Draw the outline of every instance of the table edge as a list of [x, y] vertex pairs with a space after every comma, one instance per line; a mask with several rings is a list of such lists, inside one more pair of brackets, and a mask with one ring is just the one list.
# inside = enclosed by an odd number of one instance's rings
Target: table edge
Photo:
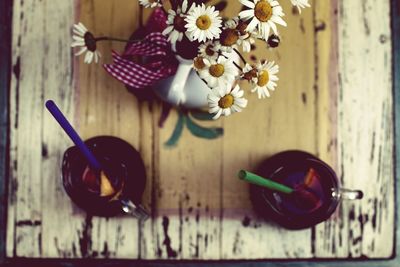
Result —
[[394, 246], [395, 250], [393, 254], [396, 259], [400, 261], [400, 227], [399, 223], [400, 205], [400, 144], [400, 121], [400, 1], [395, 0], [391, 0], [391, 16], [392, 38], [392, 75], [393, 79], [394, 113], [394, 154], [395, 164], [394, 168], [395, 182], [394, 186], [395, 192], [396, 211], [395, 214], [395, 231], [396, 235], [394, 242]]
[[221, 266], [250, 267], [273, 267], [277, 266], [294, 267], [301, 267], [305, 266], [316, 267], [335, 267], [339, 264], [350, 267], [377, 267], [398, 267], [399, 257], [389, 259], [340, 259], [336, 260], [328, 259], [314, 259], [297, 260], [295, 261], [290, 259], [284, 260], [280, 259], [260, 260], [174, 260], [126, 260], [82, 259], [66, 259], [62, 260], [56, 259], [41, 259], [19, 258], [14, 259], [8, 258], [3, 262], [4, 266], [44, 266], [69, 266], [73, 267], [88, 266], [104, 267], [109, 266], [117, 266], [132, 267], [136, 266], [151, 267], [167, 267], [171, 266], [178, 267], [197, 267], [208, 266], [206, 267]]
[[0, 265], [5, 259], [6, 252], [5, 243], [6, 238], [7, 192], [8, 163], [9, 139], [9, 99], [11, 63], [11, 40], [12, 6], [13, 0], [8, 1], [0, 1], [0, 82]]
[[170, 265], [178, 266], [182, 265], [187, 266], [197, 266], [230, 265], [234, 264], [239, 267], [254, 266], [262, 267], [275, 266], [337, 266], [338, 263], [346, 264], [346, 266], [396, 266], [400, 260], [399, 252], [400, 248], [400, 228], [398, 224], [399, 220], [400, 206], [400, 198], [399, 194], [400, 190], [400, 155], [400, 146], [395, 144], [400, 143], [400, 2], [396, 0], [391, 0], [392, 49], [393, 57], [393, 77], [394, 115], [395, 123], [394, 127], [395, 141], [394, 147], [395, 169], [395, 203], [396, 201], [394, 248], [392, 259], [344, 259], [334, 260], [330, 259], [290, 260], [273, 260], [201, 261], [184, 260], [180, 261], [162, 260], [152, 261], [130, 260], [97, 260], [93, 259], [89, 260], [84, 259], [64, 260], [40, 259], [17, 259], [7, 258], [5, 244], [6, 236], [7, 188], [9, 144], [9, 96], [11, 72], [11, 33], [13, 0], [8, 0], [4, 1], [0, 1], [0, 55], [3, 55], [0, 59], [0, 177], [0, 265], [15, 266], [27, 266], [33, 263], [37, 263], [43, 266], [85, 266], [95, 264], [98, 266], [112, 265], [117, 264], [123, 266], [137, 266], [138, 262], [142, 266], [166, 266]]

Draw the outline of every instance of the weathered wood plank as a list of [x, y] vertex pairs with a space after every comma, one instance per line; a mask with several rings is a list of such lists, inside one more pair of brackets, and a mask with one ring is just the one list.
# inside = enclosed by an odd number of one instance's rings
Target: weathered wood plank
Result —
[[338, 116], [337, 112], [339, 84], [338, 71], [338, 19], [337, 15], [338, 9], [338, 0], [332, 0], [330, 6], [320, 1], [313, 1], [314, 39], [314, 58], [315, 56], [314, 88], [316, 96], [315, 101], [317, 108], [316, 116], [317, 146], [317, 155], [334, 169], [337, 170], [337, 122]]
[[[395, 0], [391, 0], [392, 37], [393, 65], [393, 89], [395, 109], [394, 108], [395, 126], [395, 139], [394, 143], [395, 149], [395, 171], [396, 181], [395, 185], [396, 205], [396, 215], [395, 220], [398, 224], [400, 213], [400, 146], [398, 145], [400, 142], [400, 2]], [[396, 259], [400, 259], [400, 227], [397, 227], [396, 230], [395, 251]]]
[[[72, 205], [70, 200], [64, 191], [61, 181], [60, 169], [63, 153], [72, 143], [49, 113], [43, 110], [42, 117], [42, 132], [41, 157], [42, 163], [41, 167], [42, 193], [41, 199], [42, 205], [42, 223], [40, 227], [41, 235], [41, 254], [34, 256], [47, 258], [62, 257], [67, 258], [71, 257], [84, 256], [79, 247], [82, 238], [77, 231], [85, 221], [83, 214]], [[71, 39], [70, 25], [73, 23], [74, 1], [64, 1], [62, 5], [49, 1], [43, 3], [43, 9], [44, 15], [43, 22], [29, 22], [34, 24], [45, 23], [45, 54], [40, 56], [48, 59], [45, 71], [42, 101], [53, 99], [72, 122], [75, 114], [75, 82], [73, 78], [73, 59], [69, 51], [65, 51]]]
[[[9, 146], [9, 155], [10, 159], [8, 168], [9, 168], [8, 186], [7, 213], [7, 222], [6, 245], [6, 256], [11, 257], [16, 252], [14, 251], [15, 245], [15, 208], [16, 204], [15, 197], [16, 181], [14, 168], [10, 167], [15, 164], [11, 159], [16, 157], [16, 149], [12, 147], [17, 147], [13, 143], [11, 136], [15, 136], [15, 131], [16, 125], [11, 123], [13, 117], [16, 121], [16, 109], [15, 105], [13, 105], [16, 100], [16, 93], [15, 89], [19, 88], [15, 86], [19, 78], [15, 76], [17, 68], [12, 68], [13, 72], [10, 78], [9, 105], [9, 133], [10, 137]], [[20, 14], [19, 5], [13, 5], [13, 10], [12, 25], [13, 33], [11, 39], [12, 45], [18, 40], [16, 32], [17, 27], [21, 29], [20, 21], [15, 19], [16, 15], [14, 14]], [[16, 67], [15, 63], [17, 63], [13, 57], [15, 49], [16, 51], [19, 46], [12, 46], [11, 53], [12, 53], [11, 57], [12, 65]]]
[[[138, 100], [131, 94], [117, 81], [107, 74], [101, 65], [87, 65], [82, 63], [84, 58], [80, 58], [77, 92], [78, 103], [75, 107], [77, 114], [75, 118], [80, 132], [85, 139], [98, 135], [110, 135], [122, 138], [138, 149], [140, 144], [141, 130], [140, 126], [141, 122]], [[138, 19], [138, 4], [134, 1], [121, 0], [115, 1], [84, 1], [75, 1], [80, 4], [76, 16], [77, 21], [81, 21], [94, 33], [98, 36], [110, 36], [128, 38], [137, 27]], [[139, 235], [137, 218], [131, 217], [123, 218], [92, 218], [92, 234], [90, 238], [92, 245], [92, 250], [97, 252], [95, 256], [101, 258], [137, 258], [139, 254]], [[103, 55], [101, 63], [111, 62], [111, 50], [123, 51], [124, 43], [105, 42], [98, 45], [98, 49]]]
[[364, 256], [374, 258], [382, 258], [389, 257], [393, 254], [394, 218], [394, 200], [393, 145], [392, 84], [391, 77], [390, 10], [388, 1], [363, 1], [339, 1], [339, 72], [340, 78], [338, 106], [338, 139], [339, 167], [338, 171], [342, 185], [351, 188], [358, 188], [364, 191], [365, 195], [363, 201], [347, 202], [343, 203], [336, 218], [328, 223], [318, 233], [317, 239], [325, 240], [324, 244], [318, 252], [317, 256], [357, 257]]
[[[164, 128], [158, 132], [159, 136], [156, 142], [155, 156], [158, 168], [156, 172], [157, 176], [153, 182], [157, 181], [152, 205], [155, 209], [151, 227], [145, 227], [143, 233], [146, 244], [142, 257], [148, 259], [165, 258], [184, 259], [200, 259], [204, 258], [215, 259], [219, 258], [219, 193], [219, 185], [220, 167], [218, 158], [210, 161], [210, 153], [218, 156], [221, 140], [210, 141], [201, 139], [196, 139], [185, 129], [177, 149], [169, 149], [164, 146], [174, 128], [178, 116], [174, 111], [168, 119]], [[196, 153], [205, 147], [209, 148], [206, 153]]]
[[9, 119], [9, 91], [11, 56], [11, 24], [12, 4], [7, 1], [1, 1], [0, 6], [0, 53], [3, 57], [0, 61], [0, 219], [0, 263], [3, 262], [6, 256], [7, 214], [7, 195], [8, 173], [8, 153], [9, 149], [8, 145], [9, 137], [8, 139]]
[[[220, 222], [220, 187], [219, 182], [220, 172], [219, 157], [210, 162], [210, 155], [218, 155], [221, 150], [221, 140], [210, 141], [196, 138], [185, 128], [177, 148], [166, 148], [165, 143], [173, 132], [178, 116], [176, 111], [172, 111], [163, 128], [159, 128], [158, 121], [161, 111], [160, 103], [156, 101], [153, 105], [152, 117], [153, 125], [153, 138], [151, 150], [143, 153], [152, 153], [152, 158], [144, 157], [154, 167], [151, 173], [147, 195], [151, 194], [151, 206], [153, 210], [153, 218], [145, 223], [141, 231], [141, 258], [146, 259], [219, 259], [221, 242], [219, 234]], [[221, 122], [200, 122], [204, 127], [219, 126]], [[149, 141], [142, 143], [149, 149]], [[150, 119], [143, 119], [144, 122], [150, 123]], [[145, 11], [144, 18], [148, 16], [149, 12]], [[208, 152], [203, 152], [206, 147]], [[150, 198], [145, 196], [145, 201]]]
[[[71, 205], [60, 186], [59, 173], [60, 161], [63, 151], [70, 143], [50, 116], [44, 112], [44, 101], [48, 98], [54, 99], [69, 117], [72, 111], [71, 106], [73, 100], [71, 60], [70, 53], [64, 46], [72, 40], [69, 27], [72, 22], [72, 14], [73, 5], [72, 1], [66, 1], [61, 4], [49, 1], [35, 1], [28, 5], [21, 1], [14, 1], [14, 11], [13, 24], [14, 33], [13, 38], [13, 74], [11, 84], [11, 113], [10, 178], [8, 224], [8, 237], [7, 256], [38, 257], [42, 256], [49, 257], [64, 256], [63, 249], [63, 244], [54, 244], [55, 240], [48, 242], [42, 242], [53, 230], [55, 236], [61, 239], [60, 243], [69, 240], [63, 237], [73, 236], [60, 228], [74, 229], [78, 226], [74, 222], [81, 221], [81, 216], [72, 219], [68, 214], [68, 209], [63, 209], [66, 202], [70, 210]], [[54, 222], [59, 218], [64, 224], [60, 227], [55, 228]], [[64, 245], [71, 248], [71, 242]], [[54, 256], [50, 250], [57, 251]], [[79, 236], [75, 236], [76, 244]], [[50, 231], [41, 231], [48, 228]]]
[[236, 115], [224, 121], [224, 127], [226, 132], [223, 142], [223, 215], [222, 225], [223, 259], [292, 258], [312, 258], [311, 243], [311, 230], [293, 231], [287, 231], [256, 216], [253, 211], [248, 190], [248, 185], [236, 178], [237, 171], [241, 168], [254, 170], [260, 162], [275, 153], [289, 149], [299, 149], [316, 153], [316, 143], [318, 132], [316, 121], [316, 94], [314, 88], [314, 30], [313, 13], [311, 8], [303, 10], [301, 16], [292, 11], [289, 0], [281, 2], [286, 14], [285, 19], [288, 24], [288, 28], [280, 28], [282, 44], [275, 50], [266, 53], [265, 44], [258, 43], [257, 47], [256, 56], [259, 60], [265, 58], [276, 61], [280, 66], [278, 87], [272, 94], [271, 98], [260, 100], [253, 94], [248, 93], [249, 101], [249, 107], [241, 114]]
[[146, 188], [143, 197], [143, 205], [148, 208], [152, 216], [145, 223], [140, 226], [139, 231], [139, 258], [143, 259], [150, 258], [157, 254], [157, 250], [156, 239], [154, 234], [156, 223], [157, 210], [156, 208], [157, 202], [158, 180], [159, 177], [158, 172], [158, 162], [157, 152], [159, 136], [156, 114], [151, 112], [151, 110], [155, 110], [155, 104], [146, 102], [141, 104], [140, 110], [141, 114], [140, 128], [141, 130], [139, 150], [144, 161], [147, 175]]
[[[30, 8], [24, 9], [23, 3], [17, 1], [14, 5], [14, 14], [21, 14], [13, 17], [13, 27], [14, 31], [13, 42], [13, 69], [14, 73], [11, 83], [11, 108], [13, 112], [11, 116], [11, 160], [12, 164], [11, 177], [10, 202], [16, 204], [10, 207], [9, 221], [14, 222], [11, 227], [16, 229], [13, 235], [15, 244], [9, 243], [10, 247], [15, 246], [15, 256], [36, 256], [41, 254], [40, 226], [42, 222], [41, 205], [41, 153], [42, 137], [41, 133], [43, 105], [43, 87], [45, 79], [44, 74], [45, 65], [43, 64], [45, 32], [43, 20], [45, 16], [42, 3], [38, 1], [32, 2]], [[32, 23], [37, 20], [41, 24]]]
[[[317, 113], [319, 134], [318, 135], [318, 156], [329, 164], [334, 170], [338, 170], [337, 138], [338, 130], [337, 131], [338, 123], [338, 94], [339, 90], [338, 61], [339, 57], [338, 53], [338, 1], [331, 1], [331, 5], [328, 6], [320, 1], [315, 1], [315, 10], [314, 14], [316, 42], [315, 41], [317, 62], [316, 67], [316, 90], [318, 93], [318, 105], [319, 109]], [[343, 243], [340, 236], [328, 241], [327, 243], [325, 233], [337, 232], [336, 223], [330, 223], [340, 216], [344, 216], [340, 213], [341, 209], [337, 209], [331, 219], [314, 227], [313, 232], [313, 244], [314, 252], [317, 257], [344, 256], [339, 252], [335, 248]], [[323, 251], [331, 251], [325, 255]]]

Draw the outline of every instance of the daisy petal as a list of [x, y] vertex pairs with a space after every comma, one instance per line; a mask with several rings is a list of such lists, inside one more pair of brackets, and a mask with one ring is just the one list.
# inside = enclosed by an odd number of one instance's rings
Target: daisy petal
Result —
[[239, 14], [239, 17], [245, 19], [252, 18], [254, 15], [254, 10], [243, 10], [245, 11], [241, 11]]
[[233, 112], [240, 112], [243, 110], [237, 105], [233, 105], [231, 108]]
[[85, 63], [90, 64], [92, 61], [94, 54], [94, 53], [90, 51], [86, 53], [84, 61]]
[[255, 5], [255, 3], [248, 0], [240, 0], [241, 3], [246, 6], [252, 9], [254, 9]]
[[79, 52], [75, 53], [75, 56], [78, 56], [82, 54], [86, 51], [87, 51], [87, 48], [86, 47], [82, 47]]
[[98, 63], [99, 59], [97, 51], [94, 52], [94, 57], [95, 63]]
[[209, 113], [216, 113], [219, 109], [220, 111], [220, 107], [219, 106], [215, 106], [209, 109]]
[[82, 41], [74, 41], [71, 45], [71, 47], [78, 47], [85, 46], [85, 43]]
[[249, 25], [247, 26], [246, 31], [252, 32], [255, 29], [259, 22], [257, 18], [254, 17], [251, 21]]
[[283, 26], [287, 26], [286, 22], [279, 16], [272, 16], [271, 20], [274, 22]]
[[163, 35], [167, 35], [175, 28], [172, 26], [168, 26], [167, 29], [166, 27], [162, 33]]
[[222, 109], [219, 109], [217, 113], [214, 115], [212, 119], [214, 120], [218, 119], [221, 115], [222, 113]]
[[79, 22], [78, 25], [83, 31], [83, 32], [87, 32], [88, 30], [84, 25], [83, 23]]
[[225, 108], [227, 109], [223, 109], [223, 114], [224, 116], [228, 116], [232, 114], [230, 113], [232, 113], [230, 108]]
[[186, 0], [184, 0], [182, 4], [182, 12], [186, 12], [188, 4], [188, 1]]

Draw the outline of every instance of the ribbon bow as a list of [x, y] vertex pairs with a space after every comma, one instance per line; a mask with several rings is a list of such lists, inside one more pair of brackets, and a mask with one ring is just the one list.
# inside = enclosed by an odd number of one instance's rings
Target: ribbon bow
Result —
[[[103, 64], [106, 71], [115, 78], [126, 85], [136, 89], [141, 89], [155, 84], [159, 81], [175, 74], [178, 66], [178, 62], [175, 58], [170, 45], [165, 36], [161, 32], [165, 27], [166, 18], [162, 10], [156, 9], [151, 16], [145, 29], [145, 36], [143, 40], [136, 42], [130, 44], [125, 51], [122, 56], [113, 50], [112, 55], [114, 64]], [[138, 61], [134, 61], [130, 59], [138, 59]]]

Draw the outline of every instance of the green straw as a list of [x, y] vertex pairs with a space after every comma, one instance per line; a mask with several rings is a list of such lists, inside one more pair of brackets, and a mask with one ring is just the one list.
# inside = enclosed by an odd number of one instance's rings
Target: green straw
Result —
[[240, 179], [259, 186], [268, 188], [275, 191], [281, 192], [287, 194], [293, 193], [294, 189], [291, 188], [282, 184], [275, 182], [266, 178], [262, 177], [250, 172], [243, 170], [238, 171], [238, 176]]

